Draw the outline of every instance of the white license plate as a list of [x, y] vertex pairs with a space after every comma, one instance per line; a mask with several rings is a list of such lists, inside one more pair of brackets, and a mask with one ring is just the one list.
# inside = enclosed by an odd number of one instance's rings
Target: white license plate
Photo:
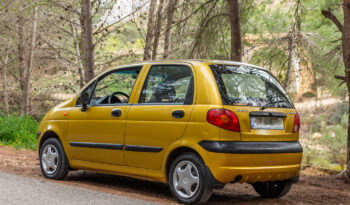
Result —
[[283, 119], [282, 117], [251, 117], [250, 120], [252, 129], [267, 129], [280, 130], [284, 130], [284, 126]]

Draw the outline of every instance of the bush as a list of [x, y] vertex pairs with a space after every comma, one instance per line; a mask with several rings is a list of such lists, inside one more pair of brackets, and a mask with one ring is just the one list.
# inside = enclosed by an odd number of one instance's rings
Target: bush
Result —
[[321, 144], [325, 149], [324, 148], [324, 153], [327, 159], [331, 162], [340, 165], [343, 170], [345, 169], [346, 160], [347, 138], [347, 136], [348, 114], [344, 113], [339, 124], [328, 127], [322, 128], [323, 133], [322, 137], [319, 138]]
[[28, 116], [24, 116], [20, 117], [13, 115], [8, 117], [4, 116], [0, 116], [0, 143], [6, 145], [14, 146], [16, 148], [23, 148], [35, 150], [36, 148], [36, 135], [39, 123], [32, 118]]
[[307, 92], [301, 95], [303, 96], [301, 97], [306, 98], [311, 98], [316, 97], [316, 94], [312, 92]]
[[330, 117], [328, 121], [329, 124], [340, 124], [344, 114], [349, 114], [349, 107], [348, 102], [345, 101], [345, 102], [338, 103], [335, 110]]

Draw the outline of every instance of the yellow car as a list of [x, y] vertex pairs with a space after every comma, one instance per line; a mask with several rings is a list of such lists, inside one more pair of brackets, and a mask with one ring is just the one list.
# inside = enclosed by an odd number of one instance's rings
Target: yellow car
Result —
[[226, 183], [243, 182], [252, 184], [258, 194], [265, 198], [274, 198], [283, 196], [290, 190], [292, 183], [298, 181], [303, 148], [298, 141], [299, 137], [300, 119], [289, 97], [278, 81], [268, 72], [256, 66], [228, 61], [204, 60], [177, 60], [148, 62], [120, 67], [103, 73], [90, 82], [73, 98], [56, 106], [46, 114], [39, 127], [37, 148], [42, 172], [45, 177], [53, 179], [63, 179], [70, 170], [84, 169], [168, 183], [173, 196], [181, 203], [203, 203], [209, 199], [213, 189], [222, 188]]

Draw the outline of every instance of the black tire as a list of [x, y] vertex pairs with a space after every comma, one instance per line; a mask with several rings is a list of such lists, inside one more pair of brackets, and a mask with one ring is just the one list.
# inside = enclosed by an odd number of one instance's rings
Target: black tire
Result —
[[[172, 194], [180, 203], [189, 204], [199, 204], [204, 203], [210, 199], [212, 193], [212, 189], [208, 179], [209, 176], [208, 169], [202, 160], [197, 154], [191, 153], [185, 153], [175, 159], [172, 163], [168, 174], [169, 184], [170, 189]], [[175, 174], [176, 180], [180, 181], [177, 173], [174, 173], [176, 167], [182, 163], [188, 163], [189, 161], [190, 167], [194, 165], [195, 169], [191, 167], [190, 171], [191, 175], [199, 179], [199, 183], [191, 185], [190, 191], [195, 188], [193, 196], [189, 197], [184, 197], [179, 194], [179, 190], [176, 190], [174, 182], [174, 176]], [[189, 165], [184, 165], [184, 170]], [[197, 172], [199, 176], [195, 176]], [[185, 177], [183, 181], [185, 184]], [[179, 168], [182, 169], [182, 167]]]
[[[40, 166], [42, 172], [44, 176], [50, 179], [54, 179], [58, 180], [63, 179], [67, 176], [69, 168], [69, 164], [62, 145], [58, 139], [54, 138], [50, 138], [46, 140], [45, 140], [41, 147], [40, 148], [39, 156]], [[50, 162], [53, 162], [56, 167], [57, 168], [53, 170], [49, 170], [43, 169], [46, 165], [43, 158], [44, 154], [43, 151], [47, 151], [45, 150], [46, 146], [47, 148], [50, 147], [53, 151], [55, 148], [55, 152], [57, 152], [57, 156], [54, 160], [50, 160]]]
[[293, 183], [291, 180], [286, 180], [282, 181], [268, 182], [261, 183], [263, 182], [254, 183], [253, 186], [256, 192], [263, 198], [279, 198], [287, 194], [291, 188], [291, 187]]

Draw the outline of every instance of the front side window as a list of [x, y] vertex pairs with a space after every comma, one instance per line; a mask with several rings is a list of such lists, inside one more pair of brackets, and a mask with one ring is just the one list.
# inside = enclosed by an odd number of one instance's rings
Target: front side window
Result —
[[225, 65], [211, 65], [210, 67], [213, 73], [220, 92], [223, 104], [228, 105], [257, 106], [263, 106], [267, 105], [271, 107], [293, 108], [292, 103], [287, 94], [280, 84], [272, 75], [265, 71], [247, 66]]
[[151, 67], [144, 84], [141, 94], [140, 98], [139, 103], [164, 103], [187, 104], [192, 104], [193, 96], [193, 79], [192, 70], [188, 66], [180, 65], [155, 65]]
[[135, 68], [130, 68], [119, 70], [114, 71], [107, 74], [101, 78], [96, 82], [91, 84], [84, 92], [88, 93], [90, 97], [90, 101], [89, 105], [103, 105], [124, 103], [128, 103], [134, 85], [137, 79], [139, 73], [142, 67], [137, 67]]

